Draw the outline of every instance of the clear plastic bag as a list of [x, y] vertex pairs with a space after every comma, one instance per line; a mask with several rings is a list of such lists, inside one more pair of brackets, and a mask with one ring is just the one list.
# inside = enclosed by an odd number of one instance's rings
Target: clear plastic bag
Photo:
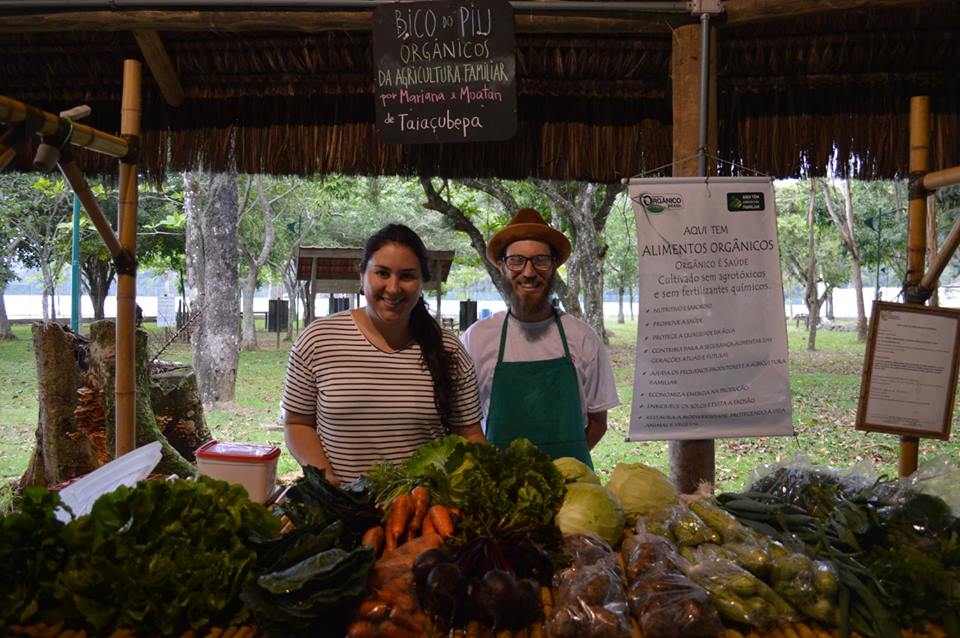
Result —
[[681, 573], [671, 572], [653, 572], [634, 581], [628, 591], [628, 602], [631, 613], [645, 638], [699, 638], [719, 635], [724, 629], [708, 592]]
[[583, 601], [579, 600], [556, 608], [546, 625], [546, 633], [551, 638], [631, 638], [631, 629], [629, 620], [625, 614], [616, 612], [606, 607], [589, 605]]

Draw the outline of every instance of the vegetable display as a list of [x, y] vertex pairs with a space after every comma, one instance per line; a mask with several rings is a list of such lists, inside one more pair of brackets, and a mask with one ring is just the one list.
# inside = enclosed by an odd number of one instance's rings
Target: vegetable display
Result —
[[63, 524], [55, 518], [60, 498], [44, 490], [26, 490], [19, 512], [0, 518], [0, 629], [6, 635], [56, 636], [59, 626], [100, 636], [218, 636], [221, 627], [246, 625], [238, 635], [267, 637], [447, 638], [681, 638], [938, 637], [959, 635], [960, 587], [960, 524], [944, 500], [917, 490], [917, 483], [879, 481], [823, 468], [776, 467], [741, 493], [678, 495], [662, 472], [639, 464], [618, 465], [618, 491], [628, 499], [633, 522], [625, 530], [626, 508], [610, 487], [590, 480], [586, 468], [562, 459], [555, 462], [527, 441], [516, 441], [507, 451], [449, 436], [421, 448], [406, 464], [378, 466], [370, 475], [342, 488], [328, 484], [320, 470], [308, 467], [271, 511], [249, 501], [242, 489], [201, 476], [197, 481], [149, 481], [100, 498], [89, 514]]
[[52, 511], [60, 504], [58, 495], [28, 489], [21, 512], [4, 517], [0, 529], [0, 573], [5, 574], [0, 589], [2, 624], [61, 621], [107, 634], [116, 627], [135, 627], [147, 634], [169, 635], [218, 624], [224, 625], [243, 623], [249, 614], [238, 596], [257, 559], [256, 544], [278, 534], [281, 524], [261, 506], [250, 502], [243, 488], [200, 476], [197, 481], [147, 481], [134, 488], [121, 487], [97, 500], [89, 514], [65, 524], [56, 523]]

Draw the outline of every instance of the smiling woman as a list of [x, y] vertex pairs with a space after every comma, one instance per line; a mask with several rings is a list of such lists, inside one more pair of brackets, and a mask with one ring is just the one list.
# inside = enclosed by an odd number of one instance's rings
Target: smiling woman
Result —
[[471, 360], [454, 335], [443, 331], [430, 314], [421, 293], [423, 284], [431, 279], [425, 247], [417, 234], [406, 226], [390, 224], [368, 238], [360, 264], [360, 282], [367, 306], [322, 318], [308, 326], [291, 350], [282, 403], [285, 414], [285, 438], [291, 454], [303, 465], [312, 465], [324, 470], [327, 479], [335, 483], [355, 479], [378, 461], [403, 462], [421, 445], [451, 432], [482, 442], [476, 374]]

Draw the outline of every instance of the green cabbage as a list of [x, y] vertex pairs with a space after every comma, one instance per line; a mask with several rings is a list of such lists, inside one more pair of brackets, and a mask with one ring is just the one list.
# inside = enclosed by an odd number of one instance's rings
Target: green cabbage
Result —
[[598, 484], [581, 482], [568, 483], [565, 499], [556, 519], [557, 525], [564, 536], [579, 534], [596, 534], [613, 546], [620, 542], [625, 524], [624, 510], [617, 497], [608, 489]]
[[657, 512], [677, 502], [677, 490], [669, 478], [655, 468], [639, 463], [617, 463], [606, 486], [619, 498], [624, 508], [627, 523], [632, 525], [640, 518]]
[[565, 479], [566, 483], [581, 482], [600, 484], [600, 480], [590, 468], [584, 463], [573, 457], [562, 457], [554, 460], [553, 462]]

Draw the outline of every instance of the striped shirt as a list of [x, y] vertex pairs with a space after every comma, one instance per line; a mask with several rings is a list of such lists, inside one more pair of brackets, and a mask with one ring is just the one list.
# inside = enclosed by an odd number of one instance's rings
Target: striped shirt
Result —
[[[349, 310], [314, 321], [300, 336], [291, 350], [281, 405], [286, 411], [315, 416], [320, 441], [335, 474], [341, 481], [352, 481], [380, 461], [400, 462], [409, 458], [418, 447], [446, 434], [435, 406], [432, 377], [422, 361], [420, 346], [415, 341], [396, 352], [383, 352], [371, 344], [357, 327]], [[452, 355], [454, 393], [450, 426], [454, 430], [479, 423], [482, 415], [473, 363], [456, 336], [443, 332], [444, 345]]]

